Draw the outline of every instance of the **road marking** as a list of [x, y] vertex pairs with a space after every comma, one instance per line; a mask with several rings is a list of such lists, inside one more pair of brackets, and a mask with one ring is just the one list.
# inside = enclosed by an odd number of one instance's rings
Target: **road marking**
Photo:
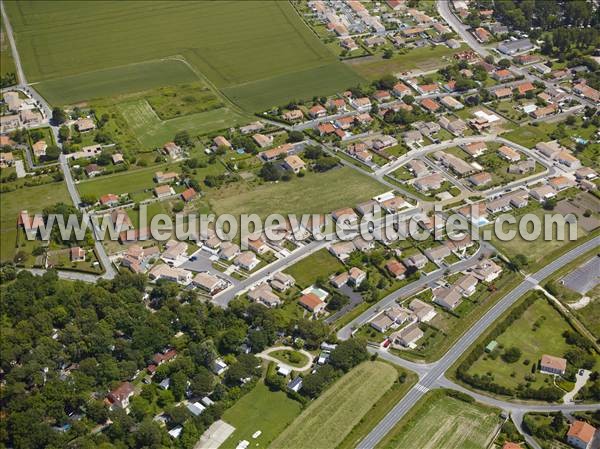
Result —
[[417, 389], [417, 390], [423, 393], [427, 393], [429, 390], [429, 388], [428, 388], [423, 385], [419, 383], [414, 387]]

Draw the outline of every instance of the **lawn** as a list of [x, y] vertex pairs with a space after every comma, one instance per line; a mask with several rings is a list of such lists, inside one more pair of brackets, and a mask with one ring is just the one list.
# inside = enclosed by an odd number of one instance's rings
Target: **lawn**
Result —
[[328, 278], [332, 274], [342, 270], [344, 267], [342, 263], [325, 249], [322, 249], [296, 263], [289, 268], [285, 270], [286, 273], [293, 276], [299, 286], [304, 287], [312, 285], [318, 277]]
[[320, 213], [327, 213], [343, 207], [352, 207], [360, 202], [365, 201], [389, 189], [378, 182], [348, 167], [343, 167], [330, 170], [325, 173], [308, 173], [303, 177], [293, 177], [289, 182], [265, 183], [252, 189], [247, 184], [237, 183], [208, 193], [208, 197], [213, 210], [218, 214], [226, 213], [236, 215], [253, 213], [263, 217], [272, 213], [287, 214]]
[[51, 183], [39, 186], [22, 188], [11, 192], [0, 194], [0, 232], [1, 236], [0, 243], [0, 258], [2, 261], [11, 260], [14, 255], [17, 236], [17, 232], [16, 225], [18, 213], [25, 208], [31, 214], [40, 213], [47, 207], [60, 202], [71, 204], [69, 195], [64, 183]]
[[499, 410], [476, 403], [468, 403], [452, 397], [441, 391], [430, 392], [430, 393], [419, 401], [405, 418], [398, 423], [377, 447], [383, 449], [480, 449], [489, 446], [501, 421], [499, 415]]
[[161, 86], [188, 83], [198, 81], [198, 76], [182, 61], [172, 59], [144, 62], [109, 68], [43, 81], [36, 84], [36, 88], [47, 101], [54, 105], [72, 104], [97, 98], [117, 96], [156, 88]]
[[305, 365], [308, 361], [306, 356], [300, 352], [296, 351], [288, 350], [278, 350], [270, 353], [269, 355], [291, 366], [296, 367], [301, 367]]
[[450, 63], [452, 55], [466, 49], [465, 44], [458, 49], [453, 50], [444, 45], [437, 46], [423, 49], [414, 49], [409, 51], [405, 54], [395, 55], [390, 59], [384, 59], [379, 56], [369, 57], [346, 61], [358, 74], [370, 80], [378, 79], [387, 74], [393, 74], [418, 69], [425, 71], [432, 70], [441, 67]]
[[0, 75], [3, 76], [7, 73], [16, 73], [14, 62], [10, 45], [8, 39], [4, 30], [4, 22], [2, 17], [0, 17], [0, 65], [1, 71]]
[[[241, 440], [251, 441], [251, 447], [264, 448], [286, 428], [299, 414], [302, 406], [298, 402], [288, 398], [284, 392], [272, 392], [260, 381], [253, 390], [244, 396], [233, 406], [224, 412], [222, 419], [229, 424], [235, 427], [235, 431], [219, 448], [224, 449], [234, 449]], [[263, 433], [256, 439], [252, 439], [252, 435], [259, 430]]]
[[397, 370], [392, 366], [382, 362], [365, 362], [346, 374], [310, 405], [294, 421], [271, 445], [272, 449], [288, 448], [292, 449], [303, 448], [335, 448], [351, 431], [396, 381], [398, 374]]
[[[569, 350], [575, 348], [566, 342], [562, 332], [573, 330], [564, 317], [543, 297], [536, 295], [537, 299], [506, 331], [496, 338], [499, 346], [505, 349], [515, 346], [521, 350], [522, 354], [519, 360], [514, 363], [506, 363], [499, 354], [503, 353], [504, 349], [495, 349], [499, 353], [484, 354], [472, 365], [468, 372], [472, 375], [491, 373], [495, 383], [514, 389], [519, 385], [527, 382], [525, 377], [531, 374], [533, 365], [545, 354], [561, 357]], [[536, 373], [531, 381], [531, 387], [536, 389], [541, 387], [550, 385], [551, 377], [546, 375]], [[482, 344], [488, 344], [487, 340]], [[529, 363], [525, 364], [526, 359]]]
[[[15, 32], [23, 65], [30, 81], [36, 82], [63, 78], [89, 73], [92, 78], [90, 90], [85, 91], [87, 97], [96, 97], [97, 80], [102, 70], [166, 58], [183, 57], [196, 71], [207, 78], [218, 88], [232, 87], [328, 65], [342, 65], [302, 21], [289, 2], [246, 1], [242, 2], [127, 1], [123, 2], [95, 2], [37, 1], [7, 2], [6, 8]], [[268, 100], [269, 104], [278, 104], [297, 96], [298, 87], [291, 83], [284, 87], [281, 81]], [[332, 69], [313, 82], [335, 85], [340, 89], [347, 88], [347, 80], [339, 77], [340, 71]], [[107, 82], [102, 88], [102, 95], [111, 96], [120, 91], [120, 80]], [[172, 84], [169, 79], [162, 79], [166, 86]], [[157, 79], [151, 72], [147, 77]]]

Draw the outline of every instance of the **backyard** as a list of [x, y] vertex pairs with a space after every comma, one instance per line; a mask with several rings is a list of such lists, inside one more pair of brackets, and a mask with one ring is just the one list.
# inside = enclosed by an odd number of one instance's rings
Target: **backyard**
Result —
[[289, 268], [285, 270], [286, 273], [293, 276], [299, 286], [303, 287], [307, 287], [313, 284], [318, 277], [326, 278], [344, 268], [343, 264], [336, 258], [329, 253], [327, 249], [322, 249], [296, 263]]

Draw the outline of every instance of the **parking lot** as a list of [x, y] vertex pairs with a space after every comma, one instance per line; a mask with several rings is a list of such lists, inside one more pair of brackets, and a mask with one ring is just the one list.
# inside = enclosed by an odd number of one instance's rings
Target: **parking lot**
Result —
[[600, 257], [596, 255], [579, 267], [567, 275], [562, 280], [563, 284], [568, 288], [583, 295], [594, 288], [594, 287], [600, 283]]

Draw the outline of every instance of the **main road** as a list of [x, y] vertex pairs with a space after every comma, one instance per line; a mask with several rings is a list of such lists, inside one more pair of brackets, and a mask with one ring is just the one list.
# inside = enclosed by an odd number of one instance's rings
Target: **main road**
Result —
[[[588, 252], [600, 246], [600, 237], [596, 237], [578, 246], [550, 263], [531, 276], [528, 276], [489, 310], [482, 318], [463, 334], [458, 341], [439, 361], [421, 368], [416, 372], [420, 374], [419, 381], [373, 429], [358, 445], [357, 449], [373, 449], [385, 436], [428, 391], [433, 388], [444, 387], [456, 388], [454, 384], [445, 379], [445, 374], [452, 365], [465, 353], [478, 338], [491, 326], [520, 298], [535, 287], [538, 283], [569, 263]], [[528, 411], [541, 410], [595, 410], [599, 408], [599, 404], [579, 406], [571, 405], [565, 405], [533, 406], [515, 403], [510, 405], [510, 410], [524, 410]], [[405, 363], [398, 358], [398, 363], [409, 368], [414, 368], [414, 363]], [[479, 394], [487, 402], [493, 400]], [[474, 397], [475, 393], [465, 390]], [[506, 408], [506, 403], [502, 402], [502, 407]]]

